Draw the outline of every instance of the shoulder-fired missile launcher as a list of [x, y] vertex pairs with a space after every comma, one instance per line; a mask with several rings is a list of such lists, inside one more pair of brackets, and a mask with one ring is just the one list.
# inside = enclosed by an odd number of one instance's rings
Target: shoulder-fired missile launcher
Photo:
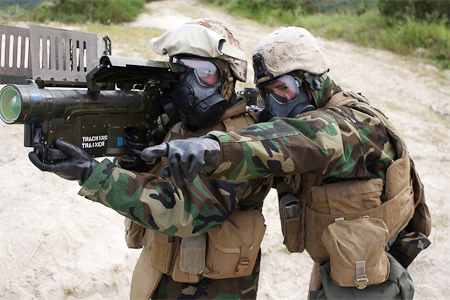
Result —
[[184, 66], [168, 62], [118, 57], [111, 56], [111, 42], [107, 36], [32, 25], [29, 29], [0, 25], [0, 84], [6, 84], [0, 92], [0, 117], [6, 124], [24, 124], [24, 146], [33, 148], [44, 162], [51, 162], [66, 158], [64, 153], [52, 147], [56, 138], [62, 138], [78, 146], [94, 157], [111, 156], [120, 156], [124, 154], [123, 140], [125, 128], [130, 127], [138, 128], [142, 138], [157, 126], [157, 117], [164, 113], [162, 104], [170, 95], [170, 82], [185, 70]]

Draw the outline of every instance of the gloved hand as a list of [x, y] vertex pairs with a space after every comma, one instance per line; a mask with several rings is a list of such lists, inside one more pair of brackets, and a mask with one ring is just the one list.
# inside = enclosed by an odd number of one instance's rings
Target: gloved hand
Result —
[[137, 128], [125, 128], [124, 141], [125, 155], [118, 158], [118, 162], [120, 166], [124, 169], [128, 170], [141, 172], [145, 171], [146, 163], [142, 160], [141, 155], [142, 151], [149, 146], [152, 139], [150, 132], [144, 137], [144, 141], [139, 138], [139, 132]]
[[62, 139], [57, 138], [55, 142], [55, 147], [67, 154], [70, 158], [54, 164], [49, 164], [43, 163], [35, 152], [29, 152], [29, 160], [38, 168], [42, 171], [52, 172], [61, 177], [68, 180], [76, 180], [81, 185], [83, 185], [99, 163], [86, 152], [78, 147]]
[[168, 157], [168, 165], [161, 170], [161, 174], [165, 177], [172, 177], [174, 184], [178, 187], [184, 186], [184, 178], [191, 182], [197, 177], [200, 171], [208, 173], [216, 170], [219, 165], [221, 152], [219, 142], [212, 136], [207, 135], [199, 138], [191, 138], [184, 140], [175, 140], [152, 147], [146, 148], [142, 153], [143, 160], [148, 161], [162, 157]]
[[249, 112], [247, 111], [252, 111], [256, 113], [257, 113], [258, 117], [264, 109], [259, 107], [256, 105], [249, 105], [251, 106], [246, 106], [246, 111]]

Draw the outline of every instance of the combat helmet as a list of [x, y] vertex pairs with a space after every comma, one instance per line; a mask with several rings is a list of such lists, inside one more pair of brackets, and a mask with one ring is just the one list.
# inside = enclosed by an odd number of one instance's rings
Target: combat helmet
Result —
[[253, 67], [255, 72], [254, 83], [259, 84], [288, 73], [299, 70], [303, 72], [315, 75], [321, 75], [325, 73], [329, 70], [330, 65], [323, 52], [323, 45], [320, 40], [316, 39], [308, 30], [300, 27], [281, 27], [261, 40], [253, 52]]
[[245, 82], [247, 74], [247, 62], [243, 40], [235, 27], [231, 23], [209, 18], [201, 18], [183, 24], [168, 31], [160, 37], [154, 38], [150, 41], [150, 45], [155, 52], [161, 55], [167, 54], [172, 57], [178, 54], [187, 54], [213, 58], [218, 58], [228, 63], [232, 73], [237, 80]]

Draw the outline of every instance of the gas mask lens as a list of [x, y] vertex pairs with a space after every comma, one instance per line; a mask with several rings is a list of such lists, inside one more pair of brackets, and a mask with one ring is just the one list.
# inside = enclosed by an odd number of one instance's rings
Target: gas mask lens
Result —
[[276, 101], [282, 104], [290, 102], [295, 99], [299, 94], [299, 84], [292, 76], [284, 75], [279, 78], [257, 86], [257, 88], [264, 102], [268, 96], [272, 96]]
[[[178, 57], [174, 57], [173, 62], [185, 65], [189, 69], [193, 69], [196, 76], [199, 82], [199, 83], [203, 84], [207, 86], [215, 86], [220, 84], [220, 73], [218, 67], [211, 61], [194, 58]], [[182, 81], [187, 72], [181, 74], [179, 80]]]

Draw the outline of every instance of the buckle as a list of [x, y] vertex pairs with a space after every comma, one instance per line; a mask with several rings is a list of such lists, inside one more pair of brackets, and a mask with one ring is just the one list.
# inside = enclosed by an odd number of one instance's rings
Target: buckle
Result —
[[236, 274], [239, 274], [239, 272], [243, 271], [248, 267], [250, 263], [249, 259], [241, 259], [238, 264], [235, 271]]
[[356, 270], [356, 277], [354, 281], [355, 284], [358, 289], [364, 289], [369, 281], [365, 273], [365, 261], [356, 261], [355, 266]]
[[369, 281], [366, 275], [363, 276], [355, 279], [354, 282], [356, 284], [356, 288], [361, 289], [363, 289], [368, 286], [367, 285], [368, 281]]

